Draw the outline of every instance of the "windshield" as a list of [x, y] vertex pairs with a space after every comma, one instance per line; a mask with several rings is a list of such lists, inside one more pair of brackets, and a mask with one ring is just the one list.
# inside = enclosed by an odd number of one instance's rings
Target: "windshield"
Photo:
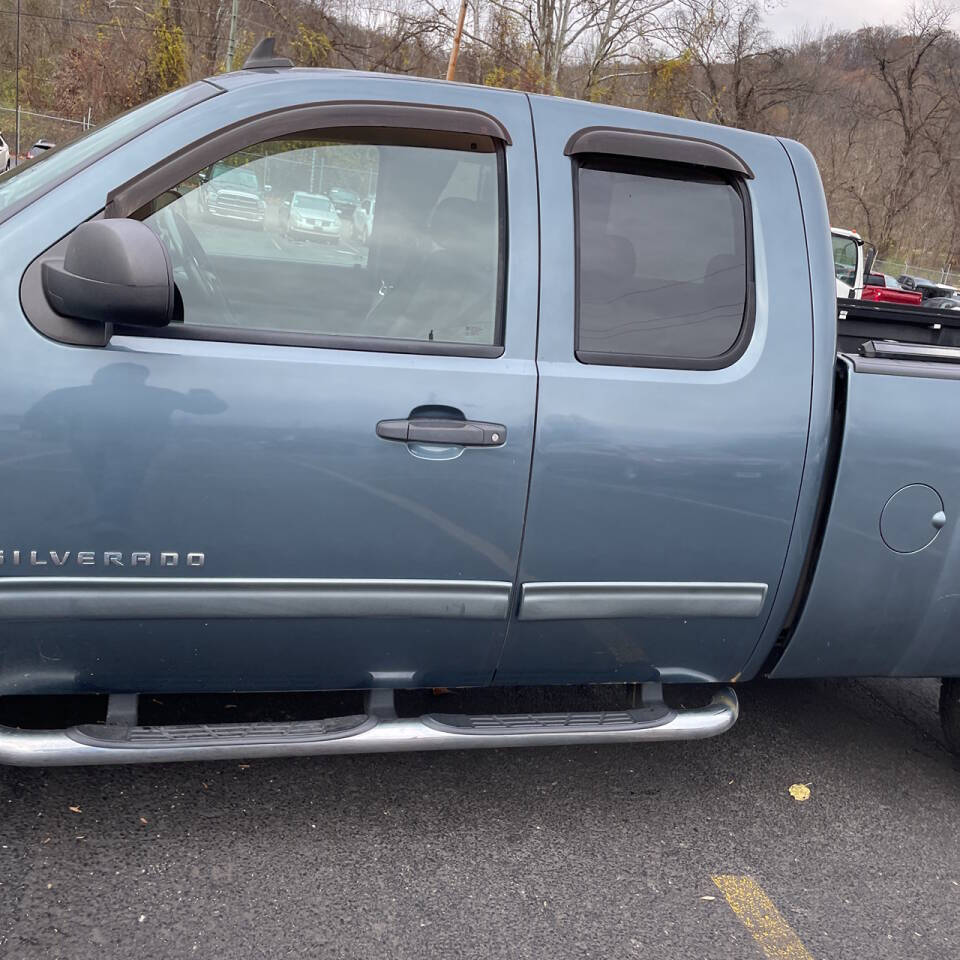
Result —
[[0, 176], [0, 222], [95, 159], [110, 152], [157, 123], [217, 93], [217, 88], [205, 83], [199, 83], [165, 95], [130, 111], [58, 149], [37, 150], [37, 159], [20, 163], [8, 172]]
[[332, 205], [330, 201], [327, 197], [302, 194], [296, 194], [294, 198], [294, 206], [300, 209], [304, 209], [316, 212], [328, 212], [332, 209]]
[[233, 168], [216, 177], [216, 186], [235, 186], [253, 192], [259, 192], [259, 182], [255, 173], [247, 170]]
[[832, 236], [836, 278], [851, 286], [855, 283], [857, 266], [857, 243], [851, 238], [835, 235]]

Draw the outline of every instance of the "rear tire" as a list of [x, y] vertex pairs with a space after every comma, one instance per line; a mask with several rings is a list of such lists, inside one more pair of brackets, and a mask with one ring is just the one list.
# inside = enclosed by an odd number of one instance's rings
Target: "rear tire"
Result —
[[949, 747], [956, 755], [960, 756], [960, 678], [947, 678], [942, 680], [939, 705], [939, 712], [944, 735]]

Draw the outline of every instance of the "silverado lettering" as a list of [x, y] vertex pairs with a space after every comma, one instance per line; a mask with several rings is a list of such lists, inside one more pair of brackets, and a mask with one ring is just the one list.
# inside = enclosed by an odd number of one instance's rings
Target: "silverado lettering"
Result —
[[163, 567], [176, 567], [180, 565], [182, 556], [185, 566], [193, 568], [203, 567], [205, 563], [205, 554], [201, 552], [190, 552], [183, 554], [177, 551], [163, 551], [156, 553], [145, 551], [134, 551], [127, 553], [116, 551], [105, 551], [101, 553], [93, 551], [51, 551], [23, 550], [19, 549], [0, 549], [0, 566], [7, 565], [45, 566], [64, 567], [72, 557], [75, 563], [81, 566], [132, 567], [137, 568], [156, 566]]

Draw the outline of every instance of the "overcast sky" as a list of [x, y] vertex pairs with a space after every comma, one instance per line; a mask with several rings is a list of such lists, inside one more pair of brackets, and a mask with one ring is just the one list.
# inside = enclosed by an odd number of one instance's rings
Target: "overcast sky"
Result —
[[[909, 0], [816, 0], [787, 0], [782, 6], [771, 9], [766, 18], [769, 28], [779, 40], [789, 40], [796, 30], [806, 25], [815, 28], [825, 25], [840, 30], [854, 30], [866, 25], [873, 25], [881, 23], [896, 23], [907, 9]], [[958, 17], [954, 16], [954, 27], [958, 22]]]

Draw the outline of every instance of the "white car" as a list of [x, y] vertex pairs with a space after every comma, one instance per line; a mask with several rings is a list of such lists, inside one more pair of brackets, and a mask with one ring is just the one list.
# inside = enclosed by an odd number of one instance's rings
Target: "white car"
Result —
[[11, 161], [9, 147], [3, 137], [2, 132], [0, 132], [0, 172], [4, 172], [10, 169]]

